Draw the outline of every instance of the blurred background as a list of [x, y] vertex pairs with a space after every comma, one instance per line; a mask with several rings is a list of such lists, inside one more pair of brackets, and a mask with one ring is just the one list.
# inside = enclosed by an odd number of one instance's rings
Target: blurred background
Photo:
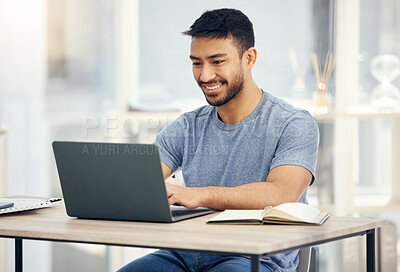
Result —
[[[0, 0], [0, 195], [62, 196], [51, 146], [53, 140], [151, 143], [159, 131], [183, 112], [193, 109], [206, 103], [192, 76], [189, 56], [190, 38], [182, 35], [205, 10], [230, 6], [241, 10], [253, 21], [259, 58], [252, 74], [259, 87], [312, 113], [318, 122], [321, 136], [316, 181], [309, 189], [309, 203], [333, 214], [384, 218], [389, 222], [377, 235], [377, 253], [381, 258], [378, 271], [400, 271], [399, 241], [400, 223], [400, 96], [400, 15], [400, 0], [278, 0], [210, 0], [196, 1], [172, 0]], [[76, 244], [24, 241], [24, 271], [112, 271], [150, 250]], [[365, 271], [365, 240], [362, 236], [313, 248], [312, 271]], [[316, 80], [311, 55], [315, 53], [323, 71], [328, 51], [334, 52], [335, 64], [332, 75], [323, 90]], [[0, 271], [14, 271], [13, 240], [0, 239]]]

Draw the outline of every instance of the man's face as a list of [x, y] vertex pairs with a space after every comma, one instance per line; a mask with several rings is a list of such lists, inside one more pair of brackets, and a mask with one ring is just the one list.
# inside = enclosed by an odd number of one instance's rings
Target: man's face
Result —
[[190, 57], [193, 65], [193, 74], [195, 79], [202, 90], [208, 103], [214, 106], [221, 106], [227, 103], [233, 98], [242, 90], [244, 83], [244, 76], [241, 57], [240, 57], [236, 46], [231, 38], [223, 39], [193, 38], [191, 46], [191, 53]]

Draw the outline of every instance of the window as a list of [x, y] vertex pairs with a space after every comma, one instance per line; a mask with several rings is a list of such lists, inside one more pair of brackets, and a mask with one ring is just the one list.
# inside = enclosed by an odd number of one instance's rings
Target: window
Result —
[[92, 0], [81, 1], [77, 0], [58, 0], [56, 1], [47, 1], [48, 7], [48, 93], [65, 93], [94, 94], [112, 97], [114, 90], [114, 5], [112, 0], [102, 0], [98, 1]]

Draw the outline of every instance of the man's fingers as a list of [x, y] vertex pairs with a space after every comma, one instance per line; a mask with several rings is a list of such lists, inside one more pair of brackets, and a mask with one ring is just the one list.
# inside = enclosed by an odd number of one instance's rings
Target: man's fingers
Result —
[[171, 195], [173, 196], [169, 197], [168, 202], [169, 200], [169, 205], [183, 206], [180, 202], [176, 197], [177, 196]]
[[169, 204], [172, 205], [178, 205], [183, 206], [189, 208], [194, 208], [198, 207], [197, 203], [194, 198], [193, 194], [190, 194], [191, 190], [189, 188], [185, 188], [177, 185], [171, 184], [166, 184], [166, 188], [169, 200]]
[[174, 205], [175, 203], [174, 197], [169, 197], [168, 202], [169, 200], [169, 205]]

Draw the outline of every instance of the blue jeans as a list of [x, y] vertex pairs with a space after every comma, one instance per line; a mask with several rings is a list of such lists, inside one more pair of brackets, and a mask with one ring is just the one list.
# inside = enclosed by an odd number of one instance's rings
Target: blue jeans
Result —
[[[192, 252], [188, 252], [164, 250], [159, 250], [131, 262], [121, 268], [118, 272], [132, 272], [136, 271], [145, 272], [159, 271], [168, 272], [179, 272], [177, 271], [190, 272], [204, 271], [215, 272], [223, 272], [227, 271], [231, 272], [246, 272], [250, 271], [251, 263], [250, 259], [243, 256], [222, 255], [214, 254]], [[260, 272], [273, 272], [268, 267], [260, 263]]]

